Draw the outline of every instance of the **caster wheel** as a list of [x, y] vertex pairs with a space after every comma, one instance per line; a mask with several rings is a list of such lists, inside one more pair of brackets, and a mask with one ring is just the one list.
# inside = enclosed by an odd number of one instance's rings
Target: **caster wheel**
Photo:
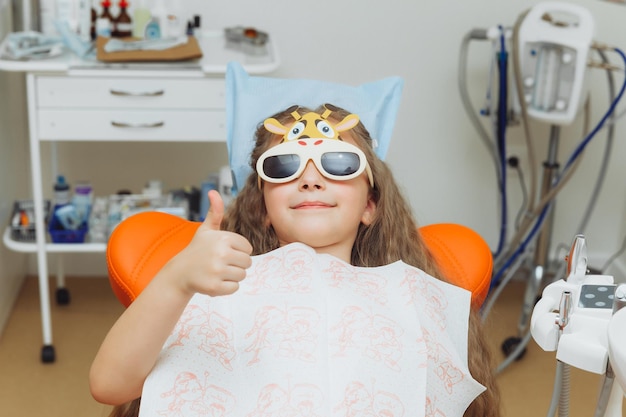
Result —
[[62, 305], [66, 305], [70, 303], [70, 294], [68, 289], [66, 288], [58, 288], [56, 291], [56, 298], [57, 304]]
[[[515, 350], [519, 345], [521, 343], [522, 339], [518, 337], [509, 337], [502, 343], [501, 347], [502, 351], [506, 357], [510, 356]], [[515, 359], [517, 361], [523, 358], [526, 352], [526, 347], [520, 351]]]
[[43, 363], [53, 363], [55, 360], [55, 351], [54, 346], [50, 345], [44, 345], [42, 349], [41, 355], [41, 359]]

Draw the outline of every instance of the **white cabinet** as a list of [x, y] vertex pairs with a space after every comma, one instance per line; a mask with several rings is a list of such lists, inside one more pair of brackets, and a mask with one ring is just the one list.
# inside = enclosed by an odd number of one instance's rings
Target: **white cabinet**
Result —
[[149, 78], [37, 76], [35, 80], [38, 135], [39, 140], [79, 140], [136, 141], [140, 140], [155, 141], [224, 141], [226, 137], [225, 118], [225, 83], [223, 79], [198, 78]]
[[38, 108], [55, 108], [68, 109], [85, 107], [90, 108], [135, 109], [139, 107], [143, 109], [213, 109], [224, 110], [225, 101], [225, 84], [222, 78], [162, 78], [98, 77], [89, 77], [39, 76], [36, 81]]
[[170, 111], [160, 110], [147, 111], [143, 110], [135, 110], [127, 112], [119, 110], [77, 110], [71, 111], [46, 109], [38, 112], [39, 134], [42, 140], [82, 140], [135, 141], [141, 140], [152, 141], [170, 141], [174, 138], [183, 141], [223, 141], [226, 135], [224, 112], [189, 110]]
[[47, 254], [69, 252], [102, 252], [107, 248], [105, 243], [67, 244], [50, 243], [46, 235], [43, 208], [43, 195], [41, 165], [41, 143], [61, 141], [88, 141], [203, 142], [226, 141], [225, 86], [224, 75], [227, 63], [232, 60], [239, 61], [250, 74], [269, 73], [278, 67], [278, 56], [272, 44], [268, 43], [263, 51], [252, 56], [227, 46], [221, 33], [204, 35], [199, 42], [204, 55], [200, 61], [183, 65], [169, 64], [114, 65], [85, 62], [70, 54], [49, 60], [16, 62], [0, 60], [0, 70], [25, 72], [27, 76], [27, 91], [32, 187], [37, 235], [34, 243], [17, 242], [11, 239], [10, 229], [6, 228], [3, 238], [5, 245], [15, 251], [36, 253], [37, 259], [43, 339], [42, 361], [51, 362], [55, 360], [50, 313]]

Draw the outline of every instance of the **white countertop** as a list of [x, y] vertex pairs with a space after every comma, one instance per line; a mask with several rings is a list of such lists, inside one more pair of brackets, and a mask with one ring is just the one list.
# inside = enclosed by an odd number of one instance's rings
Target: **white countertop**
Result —
[[278, 67], [280, 61], [275, 47], [271, 39], [263, 47], [249, 47], [252, 53], [247, 52], [239, 45], [229, 45], [221, 31], [205, 32], [197, 40], [203, 52], [203, 57], [197, 60], [174, 62], [136, 63], [106, 63], [95, 60], [82, 59], [69, 50], [58, 56], [46, 59], [30, 60], [16, 60], [0, 59], [0, 70], [18, 72], [34, 72], [49, 73], [58, 72], [76, 75], [86, 74], [95, 75], [101, 70], [110, 75], [117, 71], [122, 71], [127, 75], [129, 70], [137, 71], [137, 76], [157, 70], [164, 70], [170, 72], [180, 72], [190, 76], [195, 75], [199, 76], [225, 73], [228, 62], [239, 61], [249, 74], [260, 74], [272, 72]]

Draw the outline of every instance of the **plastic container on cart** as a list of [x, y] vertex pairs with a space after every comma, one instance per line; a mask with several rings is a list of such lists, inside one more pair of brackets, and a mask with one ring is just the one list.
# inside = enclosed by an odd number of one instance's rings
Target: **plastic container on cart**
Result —
[[50, 219], [48, 230], [53, 243], [82, 243], [85, 241], [85, 237], [88, 231], [88, 226], [86, 222], [82, 223], [77, 229], [65, 229], [56, 216], [54, 216]]
[[[13, 211], [11, 217], [11, 238], [16, 241], [25, 242], [35, 242], [36, 238], [36, 233], [34, 215], [34, 202], [31, 200], [19, 200], [14, 202]], [[49, 214], [51, 202], [48, 200], [44, 200], [44, 219], [47, 219]]]

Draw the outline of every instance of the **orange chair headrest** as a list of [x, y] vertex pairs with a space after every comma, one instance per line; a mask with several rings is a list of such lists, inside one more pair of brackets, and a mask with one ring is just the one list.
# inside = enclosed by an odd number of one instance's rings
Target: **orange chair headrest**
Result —
[[122, 221], [112, 232], [107, 247], [107, 262], [110, 283], [115, 294], [125, 307], [130, 305], [162, 267], [174, 256], [188, 245], [201, 223], [188, 221], [170, 214], [151, 211], [136, 214]]

